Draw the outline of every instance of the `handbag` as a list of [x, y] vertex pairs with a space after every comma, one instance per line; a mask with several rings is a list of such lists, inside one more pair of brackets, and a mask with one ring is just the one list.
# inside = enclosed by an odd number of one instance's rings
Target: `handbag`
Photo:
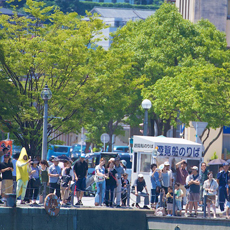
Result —
[[105, 178], [101, 176], [95, 175], [95, 178], [94, 179], [96, 183], [99, 182], [101, 182], [105, 180]]

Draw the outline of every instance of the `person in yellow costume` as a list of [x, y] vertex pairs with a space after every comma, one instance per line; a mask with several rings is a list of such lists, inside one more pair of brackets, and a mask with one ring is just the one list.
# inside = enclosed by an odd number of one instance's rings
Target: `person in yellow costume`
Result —
[[16, 193], [17, 199], [21, 194], [21, 204], [23, 204], [25, 203], [24, 199], [26, 191], [29, 178], [29, 163], [31, 160], [30, 158], [28, 161], [28, 156], [25, 148], [23, 147], [20, 154], [16, 164], [16, 174], [17, 188]]

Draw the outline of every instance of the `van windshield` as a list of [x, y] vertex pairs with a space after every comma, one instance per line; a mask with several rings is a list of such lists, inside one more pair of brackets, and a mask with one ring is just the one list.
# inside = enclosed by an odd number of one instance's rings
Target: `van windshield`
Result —
[[66, 147], [54, 146], [54, 152], [58, 152], [67, 153], [68, 151], [68, 147]]
[[107, 164], [110, 158], [116, 158], [118, 154], [117, 153], [111, 154], [101, 153], [101, 158], [104, 158], [106, 163], [104, 164]]
[[[73, 151], [76, 152], [80, 152], [81, 150], [81, 145], [75, 145]], [[82, 147], [82, 151], [85, 151], [86, 146], [84, 144]]]

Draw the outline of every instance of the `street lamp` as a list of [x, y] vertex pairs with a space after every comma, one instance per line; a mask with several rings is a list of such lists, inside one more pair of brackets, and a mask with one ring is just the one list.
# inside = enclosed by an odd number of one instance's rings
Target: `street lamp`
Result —
[[49, 89], [47, 84], [46, 84], [41, 93], [41, 97], [44, 101], [44, 109], [43, 126], [43, 133], [42, 150], [42, 160], [46, 160], [47, 150], [47, 132], [48, 116], [48, 100], [51, 99], [52, 95], [52, 93], [50, 89]]
[[151, 101], [147, 99], [146, 99], [142, 101], [142, 108], [145, 109], [144, 127], [143, 134], [145, 136], [147, 136], [148, 124], [148, 111], [152, 106]]

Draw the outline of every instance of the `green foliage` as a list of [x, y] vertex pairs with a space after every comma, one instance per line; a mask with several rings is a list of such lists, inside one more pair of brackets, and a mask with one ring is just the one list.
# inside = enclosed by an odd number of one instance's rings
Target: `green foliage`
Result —
[[215, 151], [213, 155], [210, 159], [212, 160], [217, 159], [218, 159], [218, 157]]
[[[52, 97], [49, 101], [48, 137], [50, 142], [57, 137], [52, 135], [58, 132], [58, 136], [64, 133], [79, 130], [84, 124], [89, 108], [93, 106], [94, 102], [103, 92], [97, 90], [104, 80], [97, 74], [95, 70], [99, 62], [101, 65], [105, 51], [100, 48], [88, 49], [89, 44], [93, 44], [99, 40], [100, 31], [104, 26], [102, 21], [92, 16], [89, 22], [83, 21], [74, 13], [65, 14], [58, 10], [51, 7], [45, 7], [43, 2], [36, 2], [28, 0], [25, 11], [33, 17], [17, 17], [16, 15], [12, 18], [5, 15], [0, 15], [0, 24], [2, 25], [0, 43], [0, 67], [2, 70], [0, 74], [0, 78], [2, 89], [0, 93], [0, 106], [1, 110], [0, 115], [0, 121], [5, 131], [13, 133], [23, 147], [24, 146], [31, 155], [40, 153], [42, 137], [43, 111], [44, 102], [39, 95], [46, 82], [52, 92]], [[52, 117], [60, 117], [63, 119], [57, 119]]]

